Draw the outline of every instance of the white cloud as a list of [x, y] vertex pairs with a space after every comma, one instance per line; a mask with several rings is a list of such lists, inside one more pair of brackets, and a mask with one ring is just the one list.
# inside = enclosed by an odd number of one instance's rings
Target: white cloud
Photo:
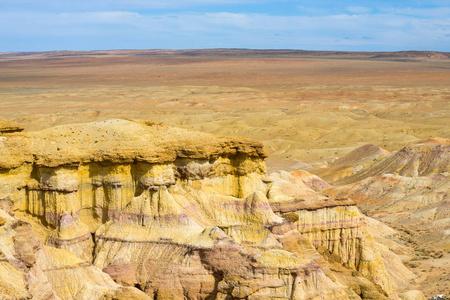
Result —
[[[445, 51], [450, 49], [450, 22], [447, 16], [435, 17], [421, 17], [393, 12], [378, 14], [340, 14], [320, 16], [273, 16], [266, 14], [252, 14], [223, 12], [217, 13], [193, 13], [147, 14], [128, 11], [99, 11], [95, 12], [63, 13], [12, 13], [0, 12], [0, 39], [4, 41], [0, 46], [0, 51], [8, 51], [23, 50], [14, 47], [13, 41], [20, 40], [20, 46], [29, 39], [37, 40], [36, 44], [51, 45], [53, 40], [53, 49], [74, 49], [143, 48], [195, 48], [226, 47], [316, 49], [343, 50], [385, 50], [428, 49]], [[27, 50], [42, 50], [40, 45], [38, 49]]]
[[[425, 18], [440, 17], [448, 19], [450, 19], [450, 6], [446, 6], [448, 7], [430, 8], [414, 8], [410, 7], [394, 8], [396, 7], [390, 8], [385, 8], [381, 10], [385, 12], [385, 13], [389, 13], [397, 15], [405, 15], [421, 17]], [[450, 3], [447, 4], [450, 5]]]
[[347, 7], [347, 11], [352, 12], [350, 13], [361, 14], [367, 14], [371, 12], [372, 10], [372, 9], [368, 7], [358, 6], [349, 6], [351, 7]]
[[98, 12], [76, 13], [61, 13], [56, 15], [56, 18], [62, 21], [67, 21], [65, 22], [84, 24], [88, 23], [113, 24], [128, 24], [136, 19], [141, 17], [141, 15], [137, 13], [133, 12], [121, 11], [102, 11]]

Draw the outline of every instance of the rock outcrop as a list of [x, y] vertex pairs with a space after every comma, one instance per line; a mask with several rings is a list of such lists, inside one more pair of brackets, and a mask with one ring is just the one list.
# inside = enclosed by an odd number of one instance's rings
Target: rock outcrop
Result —
[[331, 162], [328, 166], [312, 170], [312, 172], [329, 182], [335, 184], [341, 184], [353, 176], [374, 165], [374, 164], [387, 156], [389, 152], [375, 145], [368, 144], [357, 148], [349, 153]]
[[29, 223], [23, 222], [14, 218], [12, 213], [0, 208], [0, 299], [136, 299], [151, 299], [147, 295], [133, 287], [123, 287], [113, 281], [110, 276], [86, 261], [81, 259], [70, 251], [44, 246], [33, 232]]
[[[414, 145], [405, 147], [399, 151], [388, 154], [384, 154], [373, 157], [372, 152], [374, 151], [369, 151], [366, 158], [362, 162], [346, 165], [332, 165], [328, 168], [318, 169], [311, 171], [335, 185], [343, 185], [357, 182], [372, 176], [383, 174], [396, 174], [407, 177], [430, 176], [436, 174], [442, 174], [446, 172], [450, 169], [450, 146], [447, 145], [447, 139], [434, 138], [431, 142]], [[353, 152], [361, 150], [362, 147], [341, 158], [346, 161], [345, 157], [352, 156]], [[335, 162], [340, 162], [340, 158]]]
[[450, 199], [450, 146], [446, 145], [445, 139], [434, 138], [432, 143], [419, 144], [404, 148], [398, 152], [394, 153], [358, 174], [350, 177], [352, 182], [356, 178], [361, 180], [352, 183], [327, 189], [323, 193], [331, 197], [340, 197], [350, 198], [356, 202], [363, 212], [380, 220], [396, 226], [406, 226], [410, 228], [420, 229], [424, 231], [420, 238], [427, 243], [432, 243], [440, 249], [448, 249], [450, 245], [450, 240], [447, 236], [447, 230], [450, 225], [449, 203]]
[[[41, 218], [44, 224], [56, 228], [48, 244], [71, 250], [90, 261], [92, 251], [82, 250], [93, 246], [90, 232], [94, 232], [99, 226], [109, 220], [117, 218], [132, 198], [144, 192], [174, 185], [177, 179], [203, 185], [196, 187], [212, 192], [217, 190], [228, 196], [242, 197], [255, 190], [265, 166], [263, 160], [265, 156], [261, 144], [242, 139], [238, 141], [206, 134], [195, 133], [180, 129], [174, 129], [152, 123], [141, 123], [122, 120], [117, 120], [85, 125], [73, 125], [54, 128], [42, 131], [8, 136], [0, 144], [0, 164], [2, 180], [0, 187], [0, 197], [10, 197], [16, 208]], [[204, 177], [212, 179], [198, 181]]]
[[[448, 280], [447, 276], [448, 272], [447, 258], [450, 247], [450, 175], [450, 148], [448, 139], [440, 138], [431, 138], [419, 144], [406, 147], [397, 152], [392, 153], [379, 160], [373, 162], [362, 170], [334, 181], [335, 186], [321, 191], [322, 194], [332, 198], [344, 198], [354, 200], [362, 212], [397, 229], [395, 239], [400, 239], [410, 248], [400, 247], [389, 239], [377, 236], [377, 240], [381, 242], [397, 253], [404, 254], [411, 259], [408, 263], [413, 269], [420, 268], [425, 276], [416, 287], [430, 296], [438, 292], [442, 293], [448, 291]], [[408, 299], [413, 293], [406, 293], [401, 297]], [[322, 170], [325, 174], [331, 170]], [[427, 260], [434, 260], [431, 265]], [[423, 265], [430, 269], [425, 270]]]
[[[269, 199], [274, 205], [274, 210], [282, 212], [282, 216], [292, 220], [298, 231], [324, 256], [328, 258], [333, 262], [338, 262], [348, 268], [357, 271], [374, 282], [384, 290], [390, 290], [391, 292], [399, 287], [404, 287], [414, 279], [414, 275], [406, 268], [396, 256], [391, 254], [387, 248], [375, 242], [366, 225], [368, 221], [359, 211], [353, 203], [346, 198], [329, 198], [319, 193], [314, 199], [312, 191], [302, 187], [299, 194], [299, 179], [295, 177], [297, 171], [289, 173], [283, 171], [271, 175], [274, 180], [271, 190], [278, 189], [280, 193], [272, 199], [269, 191]], [[370, 223], [376, 221], [370, 219]], [[369, 224], [372, 228], [374, 224]]]
[[[159, 123], [113, 120], [105, 122], [62, 126], [36, 132], [11, 134], [0, 142], [0, 199], [37, 218], [52, 231], [44, 246], [31, 238], [0, 244], [3, 253], [12, 253], [5, 268], [22, 278], [18, 272], [30, 273], [21, 267], [49, 265], [40, 278], [50, 294], [66, 299], [82, 298], [89, 294], [98, 299], [107, 293], [117, 298], [130, 294], [138, 297], [139, 291], [127, 287], [136, 287], [154, 299], [396, 299], [401, 284], [402, 289], [413, 277], [389, 250], [376, 243], [368, 231], [363, 217], [352, 200], [331, 198], [317, 192], [331, 187], [317, 176], [302, 172], [265, 174], [265, 154], [260, 143], [245, 139], [228, 138], [167, 127]], [[39, 292], [17, 278], [17, 292], [32, 296]], [[0, 278], [0, 290], [11, 293], [9, 278]], [[58, 270], [82, 268], [70, 275]], [[12, 252], [11, 247], [29, 250]], [[75, 284], [67, 276], [76, 276]], [[6, 225], [18, 228], [25, 225]]]
[[16, 123], [5, 119], [1, 117], [0, 118], [0, 135], [7, 133], [19, 132], [24, 130], [24, 127]]

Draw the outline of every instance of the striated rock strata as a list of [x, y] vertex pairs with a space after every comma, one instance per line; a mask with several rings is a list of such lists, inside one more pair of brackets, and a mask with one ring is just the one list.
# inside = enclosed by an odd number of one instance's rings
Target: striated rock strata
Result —
[[408, 177], [422, 177], [445, 173], [450, 169], [450, 148], [448, 139], [438, 138], [433, 138], [422, 143], [405, 147], [398, 151], [389, 154], [376, 146], [368, 145], [359, 148], [337, 160], [328, 167], [312, 170], [313, 173], [320, 176], [335, 185], [342, 185], [354, 183], [370, 177], [382, 174], [396, 174]]
[[19, 132], [24, 130], [24, 127], [11, 121], [5, 119], [1, 117], [0, 118], [0, 135], [7, 133]]
[[450, 245], [448, 230], [450, 223], [450, 175], [450, 147], [447, 139], [434, 138], [423, 143], [405, 148], [389, 156], [363, 171], [351, 180], [361, 179], [349, 184], [326, 189], [322, 192], [331, 197], [340, 197], [352, 198], [364, 212], [383, 221], [400, 227], [406, 226], [410, 229], [423, 230], [422, 234], [416, 237], [424, 244], [431, 243], [439, 249], [448, 249]]
[[[332, 198], [348, 198], [354, 200], [364, 213], [397, 229], [393, 237], [405, 241], [410, 250], [401, 247], [382, 237], [376, 237], [396, 253], [404, 254], [411, 259], [407, 264], [414, 269], [422, 269], [422, 277], [416, 288], [421, 290], [429, 296], [448, 291], [448, 252], [450, 248], [450, 152], [450, 140], [443, 138], [431, 138], [419, 144], [405, 147], [398, 152], [394, 152], [375, 162], [360, 171], [340, 180], [345, 185], [330, 187], [321, 191], [325, 195]], [[433, 263], [427, 271], [423, 269], [432, 258]], [[437, 266], [439, 270], [433, 270]]]
[[[260, 143], [244, 139], [228, 138], [167, 127], [157, 123], [113, 120], [97, 123], [60, 126], [38, 132], [8, 134], [0, 143], [0, 199], [13, 204], [16, 210], [24, 211], [40, 219], [43, 225], [53, 229], [44, 246], [36, 246], [51, 257], [60, 257], [69, 250], [78, 256], [72, 260], [96, 270], [85, 278], [88, 282], [97, 276], [99, 269], [103, 270], [102, 286], [117, 293], [124, 286], [137, 287], [153, 299], [396, 299], [399, 286], [404, 287], [413, 277], [391, 252], [376, 243], [368, 232], [363, 217], [351, 200], [330, 198], [317, 192], [331, 186], [318, 177], [304, 172], [265, 174], [265, 154]], [[86, 286], [81, 293], [92, 293]], [[18, 259], [22, 261], [29, 259], [26, 255]], [[30, 248], [25, 243], [17, 248]], [[7, 278], [0, 281], [9, 284]], [[98, 291], [94, 298], [103, 294]], [[115, 282], [108, 281], [109, 275]]]
[[110, 276], [94, 266], [78, 257], [70, 251], [44, 246], [32, 230], [30, 224], [21, 221], [14, 218], [12, 213], [4, 206], [0, 210], [0, 299], [103, 299], [151, 299], [147, 295], [132, 287], [123, 287], [113, 281]]

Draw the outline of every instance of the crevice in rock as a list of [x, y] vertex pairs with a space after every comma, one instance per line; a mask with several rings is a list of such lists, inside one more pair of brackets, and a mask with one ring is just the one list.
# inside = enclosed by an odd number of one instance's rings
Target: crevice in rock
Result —
[[93, 243], [92, 252], [92, 261], [89, 263], [94, 263], [96, 258], [96, 252], [97, 242], [98, 242], [95, 235], [95, 232], [91, 232], [92, 239]]

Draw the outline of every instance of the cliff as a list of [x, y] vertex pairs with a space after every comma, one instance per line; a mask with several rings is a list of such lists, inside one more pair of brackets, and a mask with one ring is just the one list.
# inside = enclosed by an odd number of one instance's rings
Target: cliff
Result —
[[31, 225], [16, 219], [8, 206], [2, 201], [0, 211], [0, 299], [106, 299], [151, 299], [146, 294], [133, 287], [123, 287], [113, 281], [110, 276], [94, 266], [78, 257], [70, 251], [44, 246], [32, 230]]
[[[79, 287], [62, 291], [55, 287], [63, 277], [48, 280], [55, 294], [62, 298], [70, 298], [75, 290], [88, 294], [92, 291], [83, 284], [103, 275], [102, 289], [115, 292], [139, 293], [134, 290], [123, 290], [125, 286], [138, 288], [154, 299], [394, 299], [398, 297], [397, 289], [406, 285], [413, 277], [392, 253], [375, 242], [368, 231], [363, 217], [351, 200], [330, 198], [317, 192], [331, 186], [318, 177], [304, 172], [265, 174], [265, 154], [260, 143], [241, 138], [230, 138], [167, 127], [159, 123], [114, 120], [98, 123], [67, 125], [36, 132], [6, 134], [0, 142], [0, 198], [6, 203], [12, 203], [15, 211], [22, 211], [39, 219], [40, 223], [51, 231], [46, 241], [47, 246], [36, 246], [60, 263], [62, 257], [73, 257], [66, 264], [86, 265], [90, 273], [79, 280]], [[402, 274], [402, 281], [390, 274]], [[10, 284], [6, 277], [0, 281]], [[18, 248], [30, 248], [24, 244]], [[0, 244], [1, 251], [7, 248]], [[20, 271], [16, 265], [10, 267]], [[95, 297], [105, 294], [98, 292]]]
[[[423, 275], [418, 287], [429, 296], [446, 292], [449, 288], [443, 282], [448, 282], [448, 277], [441, 274], [448, 274], [447, 252], [450, 247], [449, 229], [450, 225], [450, 144], [448, 139], [440, 138], [431, 138], [419, 144], [405, 147], [399, 151], [390, 153], [380, 160], [371, 162], [367, 167], [362, 170], [344, 178], [338, 181], [348, 184], [332, 187], [322, 190], [322, 194], [332, 198], [342, 198], [353, 199], [362, 212], [397, 229], [395, 238], [403, 240], [410, 250], [401, 248], [389, 241], [379, 239], [397, 253], [411, 255], [410, 266], [417, 269], [422, 269]], [[427, 260], [433, 260], [428, 270], [424, 268], [427, 264]], [[439, 269], [435, 271], [436, 265]]]

